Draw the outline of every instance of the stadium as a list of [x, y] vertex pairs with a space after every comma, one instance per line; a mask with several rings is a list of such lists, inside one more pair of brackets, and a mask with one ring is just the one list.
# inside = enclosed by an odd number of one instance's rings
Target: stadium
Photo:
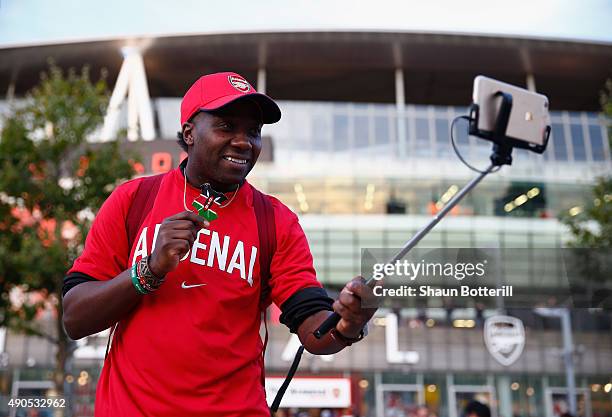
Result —
[[[93, 78], [105, 69], [113, 93], [104, 124], [91, 141], [104, 141], [119, 136], [124, 148], [138, 150], [143, 156], [141, 175], [164, 172], [176, 166], [184, 156], [176, 142], [181, 98], [188, 86], [203, 73], [234, 70], [278, 102], [284, 115], [279, 123], [264, 127], [264, 152], [248, 179], [263, 191], [279, 198], [298, 214], [311, 246], [319, 279], [332, 294], [361, 272], [361, 249], [400, 247], [474, 175], [455, 156], [449, 142], [452, 119], [468, 113], [474, 77], [480, 74], [545, 94], [550, 100], [552, 133], [547, 151], [542, 155], [517, 150], [513, 165], [488, 178], [420, 243], [423, 248], [496, 248], [502, 254], [562, 249], [572, 237], [559, 216], [579, 212], [598, 177], [612, 175], [608, 120], [600, 114], [599, 97], [612, 68], [612, 44], [606, 42], [536, 37], [395, 30], [284, 30], [165, 34], [134, 36], [83, 37], [54, 41], [0, 42], [0, 112], [4, 113], [38, 82], [50, 56], [62, 68], [89, 66]], [[506, 271], [503, 282], [512, 284], [521, 301], [511, 305], [446, 304], [443, 297], [432, 297], [419, 304], [379, 309], [364, 341], [333, 356], [305, 356], [280, 411], [286, 416], [405, 416], [421, 404], [437, 416], [459, 417], [466, 402], [475, 398], [492, 406], [494, 416], [559, 416], [566, 406], [568, 389], [562, 351], [563, 335], [560, 319], [542, 317], [529, 308], [535, 299], [554, 296], [564, 280], [556, 272], [519, 269]], [[578, 415], [585, 417], [612, 417], [612, 317], [609, 310], [579, 309], [571, 312]], [[47, 376], [55, 358], [52, 346], [44, 340], [4, 331], [0, 382], [3, 398], [23, 392], [43, 392], [50, 387]], [[81, 376], [74, 383], [74, 416], [92, 416], [96, 382], [103, 360], [108, 331], [78, 341], [71, 372]], [[483, 339], [483, 322], [502, 311], [523, 321], [526, 333], [523, 352], [511, 366], [504, 366], [490, 355]], [[278, 321], [278, 308], [270, 313], [270, 339], [266, 355], [268, 398], [273, 397], [300, 343]], [[491, 144], [468, 135], [460, 123], [454, 133], [465, 158], [480, 166], [487, 163]]]

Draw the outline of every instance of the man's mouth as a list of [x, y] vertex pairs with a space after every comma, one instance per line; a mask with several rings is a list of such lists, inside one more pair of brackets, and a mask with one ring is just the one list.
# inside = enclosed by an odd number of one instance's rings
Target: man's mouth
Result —
[[236, 164], [243, 165], [247, 164], [248, 160], [244, 159], [237, 158], [228, 156], [223, 156], [223, 160], [224, 159], [231, 162]]

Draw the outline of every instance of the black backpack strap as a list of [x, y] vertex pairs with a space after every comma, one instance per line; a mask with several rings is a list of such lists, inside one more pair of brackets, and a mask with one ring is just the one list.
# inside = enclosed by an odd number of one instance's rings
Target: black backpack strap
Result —
[[278, 409], [281, 401], [299, 365], [300, 360], [305, 348], [302, 344], [298, 349], [295, 356], [289, 371], [283, 383], [279, 389], [275, 398], [270, 408], [271, 417], [274, 417], [274, 415]]
[[[137, 233], [145, 218], [152, 208], [160, 186], [164, 174], [145, 177], [139, 184], [137, 189], [134, 195], [125, 220], [128, 245], [128, 258]], [[115, 323], [111, 328], [105, 354], [105, 360], [108, 354], [114, 333], [119, 325]], [[129, 265], [129, 257], [128, 262]]]

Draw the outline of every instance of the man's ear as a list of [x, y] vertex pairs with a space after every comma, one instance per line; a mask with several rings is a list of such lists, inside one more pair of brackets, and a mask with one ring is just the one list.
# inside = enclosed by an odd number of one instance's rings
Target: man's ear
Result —
[[193, 123], [189, 122], [185, 122], [182, 127], [183, 141], [189, 146], [194, 144], [195, 137], [194, 139], [193, 135], [194, 129], [195, 127]]

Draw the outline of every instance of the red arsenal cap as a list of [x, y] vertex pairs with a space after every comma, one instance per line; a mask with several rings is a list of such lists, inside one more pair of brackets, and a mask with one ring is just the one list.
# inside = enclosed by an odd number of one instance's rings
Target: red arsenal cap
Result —
[[185, 94], [181, 103], [181, 125], [188, 121], [194, 114], [201, 110], [215, 110], [235, 101], [241, 99], [248, 98], [258, 104], [262, 112], [263, 122], [267, 124], [279, 121], [281, 117], [281, 112], [277, 104], [269, 97], [256, 91], [244, 77], [232, 72], [223, 72], [206, 75], [199, 78], [189, 89]]

